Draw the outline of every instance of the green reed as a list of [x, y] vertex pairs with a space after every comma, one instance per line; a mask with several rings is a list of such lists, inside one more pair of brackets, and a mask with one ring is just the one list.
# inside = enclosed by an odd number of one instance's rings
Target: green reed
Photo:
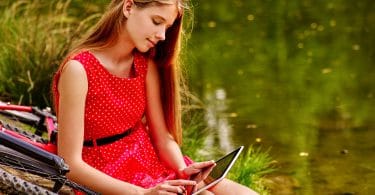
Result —
[[50, 89], [52, 76], [58, 65], [66, 54], [75, 37], [80, 36], [80, 32], [87, 27], [86, 23], [94, 17], [83, 20], [78, 20], [68, 14], [68, 9], [70, 1], [54, 0], [50, 1], [34, 0], [28, 1], [16, 1], [5, 4], [1, 4], [0, 23], [0, 43], [2, 46], [0, 49], [0, 97], [6, 100], [18, 103], [43, 106], [50, 105]]
[[249, 186], [253, 189], [263, 194], [268, 194], [268, 191], [266, 185], [262, 183], [264, 176], [275, 171], [274, 161], [269, 154], [269, 150], [264, 150], [259, 147], [252, 146], [248, 147], [239, 158], [229, 173], [228, 178], [232, 179], [244, 185]]

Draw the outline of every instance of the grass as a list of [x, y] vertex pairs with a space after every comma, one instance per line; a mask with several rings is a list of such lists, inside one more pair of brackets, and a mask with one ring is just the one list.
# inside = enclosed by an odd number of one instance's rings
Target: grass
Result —
[[0, 4], [0, 32], [0, 43], [2, 46], [0, 49], [0, 96], [4, 100], [26, 104], [30, 104], [43, 106], [50, 105], [50, 90], [52, 75], [63, 58], [66, 54], [73, 41], [73, 37], [80, 36], [80, 32], [84, 29], [86, 29], [89, 22], [95, 15], [83, 20], [79, 20], [69, 15], [67, 10], [69, 6], [70, 1], [55, 0], [51, 1], [33, 0], [28, 1], [14, 1], [5, 5]]
[[229, 173], [228, 178], [229, 178], [242, 184], [248, 186], [261, 194], [265, 195], [270, 193], [267, 188], [263, 183], [263, 177], [270, 173], [274, 172], [276, 170], [273, 166], [273, 161], [269, 154], [269, 150], [265, 151], [258, 147], [250, 146], [239, 158]]

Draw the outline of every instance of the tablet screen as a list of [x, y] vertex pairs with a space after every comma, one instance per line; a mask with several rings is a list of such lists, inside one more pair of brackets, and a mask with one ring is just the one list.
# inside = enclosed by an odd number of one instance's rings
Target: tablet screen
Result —
[[244, 146], [240, 146], [240, 147], [231, 152], [223, 157], [216, 161], [216, 165], [210, 173], [208, 177], [204, 180], [205, 185], [199, 189], [194, 193], [192, 194], [196, 194], [206, 189], [207, 189], [215, 184], [225, 177], [234, 163], [238, 157]]

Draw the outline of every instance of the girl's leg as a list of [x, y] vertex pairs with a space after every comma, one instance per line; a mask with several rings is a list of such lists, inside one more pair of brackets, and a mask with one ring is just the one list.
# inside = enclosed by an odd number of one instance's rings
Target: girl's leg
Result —
[[[214, 195], [214, 193], [208, 190], [205, 190], [200, 193], [198, 194], [201, 195]], [[202, 187], [203, 187], [203, 181], [199, 183], [198, 184], [198, 189]]]
[[211, 191], [216, 195], [226, 195], [230, 194], [237, 195], [258, 195], [258, 193], [245, 186], [235, 182], [228, 179], [225, 179], [221, 181], [209, 190]]
[[210, 191], [206, 190], [198, 194], [201, 195], [214, 195], [214, 193]]

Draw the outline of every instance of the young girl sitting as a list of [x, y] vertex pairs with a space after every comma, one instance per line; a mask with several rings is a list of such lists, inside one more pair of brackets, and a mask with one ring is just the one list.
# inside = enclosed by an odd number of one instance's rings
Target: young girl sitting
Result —
[[[183, 11], [187, 3], [182, 0], [112, 0], [107, 10], [88, 36], [83, 39], [71, 50], [54, 77], [53, 92], [59, 125], [58, 153], [70, 166], [69, 178], [94, 190], [103, 194], [184, 194], [190, 186], [199, 185], [215, 165], [213, 161], [195, 162], [183, 156], [179, 147], [181, 140], [181, 134], [178, 60]], [[226, 179], [209, 190], [216, 194], [250, 194], [256, 193], [244, 186]], [[203, 176], [196, 181], [189, 180], [190, 175], [197, 173], [205, 169]]]

